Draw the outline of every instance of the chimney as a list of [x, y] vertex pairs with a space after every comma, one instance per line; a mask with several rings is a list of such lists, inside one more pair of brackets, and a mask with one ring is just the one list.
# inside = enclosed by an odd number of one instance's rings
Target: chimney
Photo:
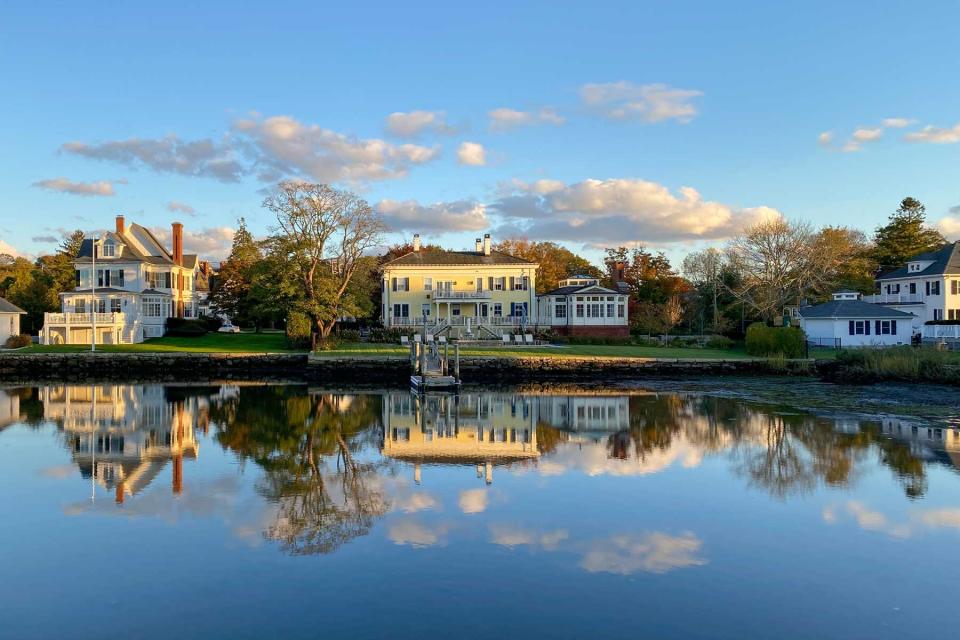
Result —
[[123, 215], [116, 215], [115, 228], [116, 232], [119, 236], [123, 234], [125, 230], [125, 219]]
[[183, 240], [182, 235], [183, 227], [182, 223], [174, 222], [172, 225], [172, 248], [173, 260], [178, 266], [182, 266], [183, 262]]
[[413, 252], [419, 252], [421, 248], [420, 234], [416, 233], [413, 237]]
[[483, 244], [481, 238], [476, 238], [475, 241], [475, 250], [478, 254], [483, 252]]
[[490, 234], [485, 234], [483, 241], [483, 254], [488, 257], [491, 253], [491, 238]]

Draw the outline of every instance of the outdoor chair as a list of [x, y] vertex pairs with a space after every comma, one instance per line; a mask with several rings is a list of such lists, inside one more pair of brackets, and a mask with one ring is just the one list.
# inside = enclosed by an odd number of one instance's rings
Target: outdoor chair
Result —
[[442, 336], [438, 336], [438, 341], [440, 344], [444, 344], [447, 342], [447, 338], [446, 337], [441, 335]]
[[526, 334], [525, 337], [525, 343], [528, 345], [533, 345], [534, 343], [534, 338], [532, 334]]
[[413, 339], [414, 337], [414, 342], [420, 343], [421, 341], [422, 343], [422, 338], [420, 334], [416, 333], [418, 334], [414, 334]]
[[506, 333], [502, 335], [502, 341], [504, 344], [508, 344], [512, 341], [511, 340], [510, 334]]
[[404, 346], [408, 346], [409, 345], [409, 341], [408, 336], [404, 335], [403, 334], [400, 338], [400, 344]]
[[515, 334], [514, 339], [515, 339], [515, 343], [518, 344], [522, 345], [524, 341], [523, 335], [519, 334]]

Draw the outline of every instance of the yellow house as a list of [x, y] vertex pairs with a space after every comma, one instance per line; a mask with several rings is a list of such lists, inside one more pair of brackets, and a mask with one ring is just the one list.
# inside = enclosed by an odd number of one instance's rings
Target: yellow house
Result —
[[475, 251], [422, 250], [418, 233], [414, 238], [412, 251], [384, 265], [382, 281], [382, 316], [385, 327], [421, 327], [425, 322], [432, 334], [449, 329], [469, 336], [480, 330], [499, 335], [497, 327], [525, 326], [536, 322], [536, 286], [537, 263], [492, 250], [490, 234], [476, 240]]

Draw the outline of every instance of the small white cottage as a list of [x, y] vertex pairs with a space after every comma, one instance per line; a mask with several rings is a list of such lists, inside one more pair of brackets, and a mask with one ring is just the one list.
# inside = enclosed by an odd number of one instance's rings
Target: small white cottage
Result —
[[861, 301], [859, 292], [844, 290], [833, 294], [833, 301], [799, 309], [800, 325], [809, 340], [818, 345], [835, 347], [866, 346], [887, 346], [901, 344], [910, 344], [912, 335], [912, 314], [883, 306]]
[[15, 336], [20, 334], [20, 316], [26, 314], [26, 312], [3, 298], [0, 298], [0, 346], [2, 346], [10, 336]]

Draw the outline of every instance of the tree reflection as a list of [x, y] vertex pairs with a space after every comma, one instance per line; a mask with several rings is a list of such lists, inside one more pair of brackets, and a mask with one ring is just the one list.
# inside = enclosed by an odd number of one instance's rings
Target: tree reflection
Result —
[[253, 460], [266, 471], [257, 489], [276, 506], [276, 513], [264, 533], [267, 538], [278, 541], [286, 552], [298, 555], [328, 553], [355, 538], [367, 534], [375, 521], [388, 510], [389, 504], [383, 492], [378, 471], [385, 463], [359, 460], [357, 454], [375, 435], [380, 409], [379, 395], [355, 396], [298, 392], [282, 387], [244, 388], [237, 399], [220, 408], [214, 416], [219, 428], [218, 441], [245, 459]]

